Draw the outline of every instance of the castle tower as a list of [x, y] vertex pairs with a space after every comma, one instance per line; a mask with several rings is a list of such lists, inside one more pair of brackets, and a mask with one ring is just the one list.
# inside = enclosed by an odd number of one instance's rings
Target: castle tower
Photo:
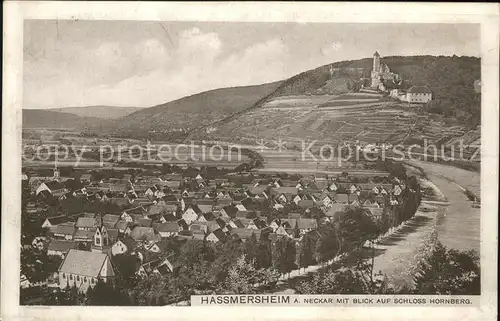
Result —
[[380, 84], [380, 74], [381, 70], [380, 57], [379, 53], [376, 51], [373, 56], [373, 68], [371, 74], [371, 87], [374, 88], [378, 88]]
[[373, 55], [373, 71], [380, 71], [380, 56], [378, 52], [376, 51]]

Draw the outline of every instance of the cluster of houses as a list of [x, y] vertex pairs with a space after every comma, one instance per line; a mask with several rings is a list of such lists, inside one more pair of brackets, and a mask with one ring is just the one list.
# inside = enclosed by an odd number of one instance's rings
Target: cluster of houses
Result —
[[[59, 270], [59, 287], [76, 284], [83, 292], [100, 278], [106, 280], [114, 277], [112, 258], [120, 254], [134, 254], [140, 263], [138, 274], [155, 272], [166, 273], [175, 273], [177, 266], [164, 240], [172, 237], [184, 240], [203, 240], [214, 243], [235, 239], [245, 242], [253, 235], [258, 239], [265, 236], [272, 241], [284, 236], [298, 241], [307, 233], [317, 230], [320, 223], [333, 219], [348, 206], [359, 206], [375, 217], [380, 217], [385, 206], [395, 205], [405, 187], [403, 182], [396, 181], [377, 183], [350, 183], [347, 177], [321, 177], [297, 180], [286, 180], [275, 177], [257, 178], [246, 184], [236, 185], [230, 177], [207, 180], [199, 173], [189, 177], [179, 174], [133, 177], [127, 174], [121, 179], [113, 178], [93, 182], [89, 173], [80, 176], [83, 187], [71, 191], [58, 175], [33, 187], [33, 192], [40, 199], [51, 197], [63, 200], [70, 198], [79, 198], [89, 202], [103, 202], [117, 205], [120, 211], [113, 213], [82, 213], [49, 217], [41, 225], [50, 231], [46, 244], [48, 254], [61, 256], [64, 260]], [[280, 216], [267, 217], [271, 211], [283, 209]], [[314, 210], [323, 213], [319, 218], [307, 214]]]

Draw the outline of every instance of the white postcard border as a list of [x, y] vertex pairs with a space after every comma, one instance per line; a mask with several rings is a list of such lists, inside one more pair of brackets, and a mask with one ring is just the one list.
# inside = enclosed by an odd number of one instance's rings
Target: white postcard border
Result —
[[[420, 320], [493, 319], [496, 314], [497, 275], [498, 215], [497, 201], [498, 189], [498, 121], [499, 117], [498, 100], [498, 25], [498, 4], [374, 3], [233, 3], [157, 3], [35, 2], [13, 2], [4, 2], [4, 45], [2, 155], [2, 269], [1, 315], [5, 320], [30, 319], [60, 319], [64, 320], [89, 319], [151, 320], [160, 319], [180, 320], [193, 319], [259, 319], [319, 320], [324, 319], [367, 319], [400, 320], [405, 319]], [[23, 54], [23, 19], [57, 19], [119, 20], [236, 21], [360, 22], [480, 23], [482, 34], [482, 138], [482, 149], [481, 188], [482, 192], [481, 241], [482, 289], [481, 308], [458, 307], [419, 308], [397, 307], [344, 308], [307, 307], [187, 307], [19, 307], [19, 259], [20, 221], [17, 215], [20, 211], [21, 139], [22, 76]]]

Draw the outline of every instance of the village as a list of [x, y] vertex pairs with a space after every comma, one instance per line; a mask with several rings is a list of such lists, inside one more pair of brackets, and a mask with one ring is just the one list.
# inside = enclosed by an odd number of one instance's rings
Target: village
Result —
[[[160, 170], [152, 170], [149, 174], [121, 174], [120, 177], [96, 178], [95, 172], [80, 174], [78, 178], [61, 177], [59, 169], [55, 166], [52, 177], [43, 177], [23, 174], [27, 197], [24, 215], [39, 218], [29, 222], [30, 226], [23, 227], [23, 248], [31, 248], [37, 251], [46, 251], [46, 255], [60, 257], [60, 265], [37, 285], [63, 289], [75, 286], [83, 294], [100, 280], [110, 282], [118, 275], [113, 258], [122, 255], [134, 256], [139, 263], [135, 271], [137, 277], [146, 277], [151, 274], [175, 274], [178, 267], [178, 258], [165, 240], [175, 239], [184, 243], [196, 241], [213, 244], [235, 241], [244, 243], [252, 237], [273, 243], [282, 238], [290, 239], [298, 248], [304, 236], [319, 238], [318, 227], [332, 221], [349, 207], [360, 208], [375, 221], [380, 221], [382, 214], [398, 206], [406, 187], [405, 181], [390, 175], [383, 177], [355, 177], [345, 173], [335, 176], [304, 177], [300, 176], [281, 178], [277, 175], [267, 175], [261, 174], [257, 177], [250, 173], [228, 173], [215, 178], [204, 169], [188, 168], [175, 173], [162, 174]], [[21, 276], [21, 288], [33, 286], [26, 276]], [[30, 231], [39, 231], [37, 235], [26, 236]]]

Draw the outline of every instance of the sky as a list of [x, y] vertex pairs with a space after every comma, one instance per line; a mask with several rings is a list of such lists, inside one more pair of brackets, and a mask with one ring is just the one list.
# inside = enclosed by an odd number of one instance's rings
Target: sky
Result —
[[24, 26], [23, 71], [23, 108], [40, 109], [99, 105], [133, 107], [149, 107], [208, 90], [225, 87], [253, 85], [282, 80], [301, 72], [338, 61], [359, 59], [369, 57], [377, 50], [381, 56], [410, 55], [480, 56], [480, 25], [468, 24], [395, 24], [289, 23], [187, 22], [26, 20]]

